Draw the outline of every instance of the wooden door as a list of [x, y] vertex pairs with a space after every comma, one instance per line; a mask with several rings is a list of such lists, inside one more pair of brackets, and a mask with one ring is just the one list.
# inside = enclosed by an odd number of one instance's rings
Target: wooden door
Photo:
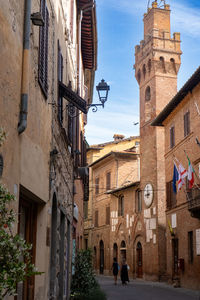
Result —
[[142, 251], [142, 246], [140, 242], [138, 242], [137, 247], [137, 262], [136, 260], [137, 266], [137, 276], [138, 278], [142, 278], [143, 276], [143, 266]]
[[[31, 259], [32, 257], [31, 263], [35, 263], [36, 241], [36, 231], [37, 206], [35, 203], [28, 200], [21, 196], [20, 198], [19, 207], [19, 222], [18, 231], [20, 235], [20, 236], [24, 238], [28, 244], [32, 244], [31, 255]], [[35, 284], [34, 276], [30, 277], [28, 277], [24, 282], [19, 284], [17, 289], [18, 293], [17, 300], [34, 300], [34, 282]]]

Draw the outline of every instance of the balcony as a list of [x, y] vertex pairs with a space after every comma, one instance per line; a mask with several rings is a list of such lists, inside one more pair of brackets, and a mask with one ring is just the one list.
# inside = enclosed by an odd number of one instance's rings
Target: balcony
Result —
[[188, 210], [190, 211], [192, 217], [200, 219], [200, 187], [195, 187], [190, 190], [187, 191]]

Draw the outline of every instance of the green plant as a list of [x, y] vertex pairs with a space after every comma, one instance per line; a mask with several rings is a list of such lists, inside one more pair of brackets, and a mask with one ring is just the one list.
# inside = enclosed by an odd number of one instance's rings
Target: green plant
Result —
[[[25, 280], [27, 277], [38, 274], [41, 274], [41, 272], [37, 272], [34, 266], [31, 262], [31, 256], [30, 251], [32, 246], [26, 243], [26, 242], [21, 236], [17, 234], [13, 234], [12, 230], [16, 221], [16, 216], [14, 212], [11, 208], [11, 203], [16, 199], [0, 182], [0, 299], [4, 299], [5, 295], [16, 295], [17, 283]], [[5, 133], [0, 129], [0, 146], [5, 137]]]
[[85, 250], [79, 250], [77, 253], [75, 260], [75, 272], [72, 278], [71, 293], [71, 299], [76, 300], [88, 300], [97, 299], [102, 300], [106, 299], [105, 295], [101, 290], [96, 280], [93, 269], [92, 264], [92, 251], [89, 249]]

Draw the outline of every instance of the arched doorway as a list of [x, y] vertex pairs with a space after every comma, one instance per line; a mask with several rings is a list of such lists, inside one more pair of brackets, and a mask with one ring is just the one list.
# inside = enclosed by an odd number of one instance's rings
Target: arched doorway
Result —
[[104, 244], [102, 240], [100, 242], [100, 274], [103, 274], [104, 270]]
[[118, 247], [116, 243], [114, 243], [113, 248], [113, 258], [116, 258], [118, 261]]
[[142, 246], [140, 242], [138, 242], [137, 245], [136, 252], [137, 250], [137, 255], [136, 259], [137, 269], [136, 268], [137, 276], [138, 278], [142, 278], [143, 276], [142, 261]]
[[121, 260], [125, 259], [126, 261], [126, 245], [125, 241], [122, 241], [121, 243], [120, 252], [121, 256]]

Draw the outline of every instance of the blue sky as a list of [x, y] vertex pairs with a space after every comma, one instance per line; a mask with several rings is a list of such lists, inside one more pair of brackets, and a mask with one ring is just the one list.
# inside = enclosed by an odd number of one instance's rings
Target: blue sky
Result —
[[[110, 85], [110, 91], [104, 109], [100, 107], [95, 114], [90, 108], [88, 115], [88, 123], [86, 126], [86, 137], [89, 145], [112, 141], [114, 133], [126, 135], [125, 137], [139, 135], [139, 126], [132, 123], [139, 121], [139, 88], [134, 76], [134, 69], [133, 71], [135, 45], [139, 44], [143, 37], [143, 15], [147, 10], [148, 0], [142, 0], [138, 1], [130, 0], [96, 0], [97, 12], [98, 52], [98, 65], [95, 77], [95, 82], [93, 103], [98, 103], [98, 96], [96, 90], [96, 85], [100, 82], [102, 78]], [[193, 73], [199, 65], [200, 49], [200, 1], [194, 0], [166, 0], [166, 4], [170, 4], [171, 12], [171, 37], [174, 32], [181, 32], [182, 63], [178, 76], [178, 89], [180, 89]]]

